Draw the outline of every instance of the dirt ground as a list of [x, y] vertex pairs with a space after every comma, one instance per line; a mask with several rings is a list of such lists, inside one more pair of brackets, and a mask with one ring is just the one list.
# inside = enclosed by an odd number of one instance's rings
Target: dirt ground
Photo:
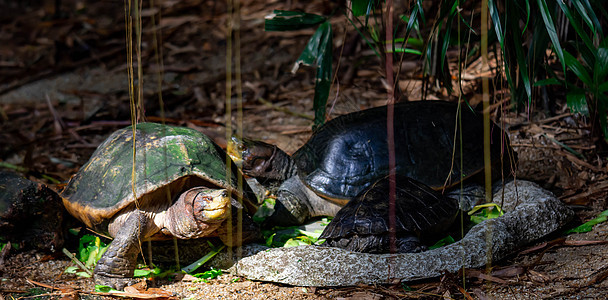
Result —
[[[0, 169], [12, 168], [57, 190], [86, 162], [94, 150], [112, 131], [130, 124], [128, 66], [126, 56], [124, 7], [121, 1], [61, 1], [61, 12], [56, 13], [52, 1], [19, 3], [0, 1], [0, 119]], [[240, 2], [240, 49], [226, 40], [228, 16], [224, 1], [162, 1], [162, 19], [155, 8], [144, 8], [142, 53], [144, 109], [146, 119], [198, 129], [211, 137], [221, 146], [226, 145], [226, 125], [243, 129], [244, 135], [274, 143], [291, 154], [310, 137], [314, 75], [313, 68], [303, 68], [293, 75], [290, 70], [313, 31], [309, 29], [292, 32], [267, 32], [263, 31], [264, 17], [276, 9], [299, 10], [316, 13], [330, 13], [336, 3], [319, 1], [288, 2], [250, 0]], [[368, 299], [423, 298], [525, 299], [533, 298], [604, 299], [608, 285], [608, 225], [603, 222], [587, 233], [565, 235], [557, 233], [484, 270], [467, 270], [462, 274], [447, 274], [441, 278], [387, 286], [332, 287], [328, 288], [296, 287], [252, 281], [227, 275], [206, 282], [196, 282], [190, 277], [147, 281], [129, 296], [139, 298], [246, 299]], [[494, 106], [493, 119], [507, 130], [519, 158], [517, 177], [534, 181], [549, 189], [576, 211], [580, 221], [587, 221], [608, 208], [606, 197], [608, 190], [606, 153], [596, 148], [584, 119], [567, 111], [564, 95], [555, 92], [555, 112], [547, 113], [540, 104], [520, 113]], [[331, 18], [334, 34], [334, 61], [340, 64], [330, 95], [329, 117], [384, 104], [386, 93], [382, 63], [365, 45], [342, 15]], [[95, 299], [116, 296], [94, 293], [93, 281], [62, 272], [73, 263], [61, 253], [50, 255], [35, 251], [12, 251], [0, 265], [0, 299], [78, 298]], [[403, 58], [398, 84], [407, 101], [422, 98], [421, 62], [418, 57]], [[471, 61], [463, 71], [463, 94], [474, 106], [480, 98], [481, 75], [497, 70], [482, 70], [479, 61]], [[226, 114], [226, 50], [241, 54], [240, 69], [231, 70], [232, 79], [239, 73], [242, 85], [232, 81], [230, 120]], [[429, 85], [427, 99], [454, 99], [444, 89]], [[506, 88], [494, 91], [498, 102], [508, 103], [511, 99]], [[457, 70], [455, 52], [450, 52], [450, 69]], [[241, 99], [243, 104], [242, 119], [236, 108]]]

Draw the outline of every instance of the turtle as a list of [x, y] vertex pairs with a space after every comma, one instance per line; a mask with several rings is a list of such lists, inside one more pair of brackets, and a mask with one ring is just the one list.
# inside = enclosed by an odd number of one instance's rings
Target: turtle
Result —
[[[240, 165], [244, 174], [255, 179], [270, 189], [274, 189], [277, 197], [273, 213], [266, 219], [267, 223], [285, 226], [301, 224], [316, 216], [333, 215], [350, 200], [374, 182], [387, 175], [389, 170], [387, 132], [387, 106], [381, 106], [336, 117], [318, 128], [306, 143], [291, 156], [275, 146], [264, 142], [233, 136], [226, 149], [235, 162]], [[464, 106], [460, 110], [457, 103], [444, 101], [414, 101], [394, 104], [394, 146], [396, 161], [396, 173], [413, 178], [435, 189], [451, 189], [463, 180], [474, 177], [484, 170], [484, 152], [483, 148], [484, 130], [482, 115]], [[508, 138], [496, 124], [491, 125], [490, 159], [493, 163], [493, 178], [510, 174], [511, 160], [516, 159], [509, 145]], [[461, 120], [461, 125], [457, 126], [457, 120]]]
[[[357, 252], [376, 253], [383, 253], [396, 252], [400, 253], [419, 252], [426, 250], [426, 245], [434, 242], [445, 234], [457, 218], [459, 211], [459, 202], [454, 198], [437, 191], [422, 183], [409, 177], [401, 175], [395, 175], [395, 185], [394, 220], [390, 218], [391, 206], [389, 202], [389, 195], [390, 175], [382, 178], [370, 185], [345, 205], [335, 216], [320, 235], [319, 239], [325, 239], [324, 246], [337, 247]], [[395, 243], [391, 246], [391, 234]]]
[[9, 171], [0, 171], [0, 240], [8, 241], [19, 246], [20, 249], [36, 249], [52, 253], [59, 251], [64, 246], [66, 229], [64, 222], [66, 212], [62, 204], [61, 199], [57, 193], [43, 184], [32, 181], [19, 174]]
[[[90, 158], [70, 180], [60, 194], [67, 211], [95, 231], [108, 234], [113, 238], [107, 250], [99, 260], [93, 272], [95, 283], [121, 289], [133, 283], [133, 275], [141, 240], [190, 239], [213, 236], [218, 236], [227, 246], [235, 246], [258, 239], [259, 229], [248, 214], [256, 211], [255, 199], [251, 190], [245, 183], [240, 190], [237, 185], [238, 170], [234, 166], [227, 168], [227, 156], [221, 148], [205, 135], [193, 129], [152, 123], [139, 123], [116, 131], [100, 144]], [[230, 239], [231, 231], [237, 234], [238, 215], [242, 215], [242, 238]], [[231, 219], [232, 227], [226, 225]], [[135, 164], [133, 162], [135, 147]]]

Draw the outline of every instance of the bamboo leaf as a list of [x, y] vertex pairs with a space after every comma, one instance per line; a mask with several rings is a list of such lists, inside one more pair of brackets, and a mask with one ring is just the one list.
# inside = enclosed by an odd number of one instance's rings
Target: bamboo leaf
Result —
[[597, 53], [593, 72], [594, 78], [594, 82], [597, 87], [603, 84], [608, 81], [607, 79], [608, 73], [608, 48], [602, 47], [597, 49]]
[[567, 104], [571, 111], [576, 113], [580, 113], [588, 117], [589, 112], [585, 95], [584, 90], [577, 88], [573, 88], [569, 90], [566, 96]]
[[530, 79], [528, 65], [527, 65], [524, 53], [523, 44], [521, 40], [519, 32], [517, 27], [518, 23], [514, 22], [510, 22], [510, 26], [512, 31], [512, 39], [513, 41], [512, 46], [515, 50], [517, 65], [521, 75], [521, 79], [525, 90], [528, 97], [528, 101], [532, 100], [531, 84]]
[[524, 32], [525, 33], [529, 24], [531, 14], [530, 13], [530, 5], [529, 0], [525, 0], [526, 8], [526, 21], [524, 27], [522, 31], [522, 36]]
[[326, 106], [330, 88], [331, 87], [332, 71], [332, 52], [333, 47], [332, 40], [332, 30], [330, 22], [325, 22], [318, 28], [325, 32], [323, 41], [320, 45], [323, 50], [320, 58], [320, 63], [317, 69], [315, 91], [313, 106], [315, 113], [315, 117], [313, 129], [314, 130], [324, 123], [325, 119]]
[[277, 10], [274, 10], [272, 14], [266, 16], [265, 21], [265, 31], [287, 31], [298, 30], [312, 27], [326, 21], [326, 18], [318, 15], [301, 12]]
[[[556, 1], [556, 2], [564, 13], [570, 22], [569, 25], [574, 28], [578, 36], [585, 44], [587, 48], [591, 49], [595, 48], [591, 39], [584, 30], [580, 27], [578, 19], [572, 13], [570, 9], [564, 2], [560, 1]], [[577, 2], [576, 0], [572, 2]], [[593, 28], [593, 25], [590, 26]], [[544, 1], [540, 0], [538, 1]]]
[[370, 14], [371, 11], [373, 7], [375, 1], [373, 0], [351, 0], [352, 8], [352, 12], [354, 17], [362, 16]]
[[603, 83], [598, 87], [598, 91], [599, 93], [603, 93], [607, 91], [608, 91], [608, 81]]
[[585, 5], [584, 1], [570, 1], [576, 10], [583, 20], [595, 35], [596, 32], [602, 32], [600, 23], [595, 14], [591, 8]]
[[[417, 21], [417, 17], [420, 12], [421, 12], [421, 8], [417, 4], [413, 9], [411, 15], [409, 16], [402, 16], [402, 20], [406, 22], [407, 23], [405, 36], [409, 36], [410, 33], [412, 29], [418, 29], [419, 25]], [[417, 3], [419, 2], [418, 0]]]
[[[453, 14], [455, 12], [459, 2], [458, 1], [450, 0], [443, 0], [445, 1], [441, 1], [441, 7], [439, 16], [438, 20], [442, 20], [448, 16]], [[439, 28], [441, 27], [437, 27], [435, 28]]]
[[[416, 16], [417, 17], [419, 15], [423, 25], [424, 27], [426, 23], [426, 19], [424, 14], [424, 10], [422, 6], [422, 1], [424, 0], [417, 0], [416, 3], [412, 16]], [[417, 13], [415, 14], [414, 15], [414, 10]]]
[[560, 85], [561, 83], [558, 79], [554, 78], [549, 78], [541, 80], [535, 82], [534, 85], [536, 87], [550, 85]]
[[[556, 53], [561, 63], [565, 74], [566, 63], [564, 60], [563, 50], [561, 46], [553, 20], [548, 8], [547, 3], [543, 0], [537, 0], [546, 30], [550, 38]], [[559, 3], [561, 1], [555, 1]]]
[[[422, 55], [422, 53], [421, 51], [409, 48], [404, 48], [398, 47], [394, 49], [395, 54], [396, 53], [404, 53], [418, 55]], [[390, 50], [387, 50], [388, 53], [392, 53], [394, 51]]]
[[323, 41], [325, 37], [325, 31], [321, 28], [324, 26], [320, 26], [313, 34], [310, 38], [305, 48], [295, 63], [292, 72], [296, 72], [300, 65], [312, 66], [316, 65], [319, 59], [321, 52], [325, 50], [322, 46]]
[[504, 43], [504, 34], [503, 32], [499, 14], [495, 4], [494, 0], [488, 0], [488, 6], [493, 25], [494, 25], [494, 30], [497, 38], [499, 42], [500, 46], [503, 51], [505, 50]]
[[597, 101], [598, 108], [597, 111], [600, 126], [603, 132], [605, 142], [608, 141], [608, 126], [607, 121], [606, 106], [607, 102], [605, 100], [607, 99], [602, 99], [605, 101]]
[[593, 83], [588, 71], [585, 68], [577, 59], [568, 52], [564, 50], [564, 61], [569, 69], [584, 83], [589, 87], [593, 87]]
[[309, 40], [306, 47], [294, 65], [292, 72], [295, 72], [301, 64], [312, 66], [317, 65], [314, 99], [313, 102], [313, 107], [315, 114], [313, 130], [325, 122], [325, 111], [331, 83], [332, 71], [332, 31], [331, 24], [327, 21], [322, 23]]
[[445, 34], [443, 37], [441, 46], [440, 50], [440, 54], [438, 58], [440, 61], [440, 70], [444, 70], [445, 63], [447, 62], [447, 55], [446, 57], [447, 50], [450, 46], [451, 32], [449, 24], [451, 24], [453, 19], [453, 15], [450, 15], [446, 23], [447, 26]]
[[[580, 3], [584, 8], [585, 11], [589, 14], [589, 18], [590, 18], [594, 25], [594, 31], [598, 33], [600, 36], [604, 36], [603, 31], [600, 21], [595, 13], [594, 9], [591, 5], [588, 0], [582, 0]], [[602, 3], [604, 2], [600, 3], [600, 8], [603, 9], [604, 3]], [[579, 3], [578, 1], [574, 1], [575, 4], [579, 4]]]

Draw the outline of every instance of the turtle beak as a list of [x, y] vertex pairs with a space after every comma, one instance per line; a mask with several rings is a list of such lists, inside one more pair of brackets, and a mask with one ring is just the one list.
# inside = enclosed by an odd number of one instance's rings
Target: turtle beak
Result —
[[217, 190], [205, 188], [196, 188], [188, 191], [189, 192], [195, 192], [194, 198], [192, 204], [194, 217], [201, 222], [208, 222], [223, 221], [227, 216], [230, 206], [231, 201], [228, 193], [226, 189], [221, 189]]
[[217, 190], [210, 193], [207, 195], [210, 197], [211, 201], [207, 203], [207, 204], [202, 212], [207, 219], [211, 220], [215, 220], [224, 219], [227, 213], [228, 209], [230, 205], [230, 199], [227, 190], [223, 189], [221, 190]]
[[242, 154], [244, 147], [243, 141], [237, 138], [237, 137], [233, 135], [227, 144], [227, 153], [238, 168], [242, 168], [243, 163]]

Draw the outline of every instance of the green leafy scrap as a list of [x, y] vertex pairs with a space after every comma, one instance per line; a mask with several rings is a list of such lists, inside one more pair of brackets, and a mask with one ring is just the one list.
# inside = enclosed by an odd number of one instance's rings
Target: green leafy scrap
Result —
[[219, 276], [223, 274], [222, 270], [213, 268], [210, 269], [210, 270], [203, 272], [194, 274], [193, 276], [200, 279], [201, 282], [205, 282], [205, 283], [209, 282], [210, 279], [214, 279], [219, 277]]
[[[276, 227], [271, 230], [263, 230], [262, 234], [265, 240], [265, 245], [269, 247], [291, 247], [303, 245], [321, 245], [325, 240], [319, 238], [323, 230], [307, 231], [303, 230], [296, 226], [291, 227]], [[326, 225], [330, 222], [330, 218], [323, 218], [321, 225]]]
[[182, 269], [183, 272], [190, 274], [200, 267], [216, 255], [227, 246], [223, 245], [215, 247], [210, 241], [207, 241], [209, 245], [212, 250], [201, 258], [195, 262], [183, 268]]
[[473, 224], [478, 224], [488, 219], [498, 218], [504, 214], [504, 213], [498, 204], [494, 203], [484, 203], [486, 204], [477, 205], [467, 213], [471, 216], [470, 219]]
[[[76, 257], [84, 266], [88, 270], [83, 270], [77, 266], [71, 266], [67, 268], [64, 272], [70, 274], [74, 274], [78, 276], [87, 278], [91, 277], [91, 271], [95, 266], [97, 262], [105, 252], [109, 246], [101, 241], [99, 237], [94, 235], [86, 234], [81, 237], [79, 241], [79, 245]], [[67, 251], [65, 248], [64, 250], [66, 253]], [[69, 252], [66, 254], [71, 255]]]
[[64, 272], [64, 273], [71, 274], [75, 274], [75, 275], [80, 277], [91, 278], [91, 275], [88, 273], [84, 271], [80, 271], [82, 270], [77, 266], [68, 266]]
[[312, 27], [324, 22], [327, 20], [325, 17], [314, 14], [306, 13], [302, 12], [278, 10], [274, 10], [272, 14], [266, 16], [265, 21], [265, 31], [290, 31], [303, 29]]
[[163, 272], [160, 268], [156, 267], [152, 269], [148, 268], [142, 268], [136, 269], [135, 268], [133, 277], [139, 278], [146, 277], [144, 278], [153, 277], [165, 277], [167, 274], [167, 272]]
[[274, 208], [276, 203], [276, 199], [271, 197], [268, 197], [261, 203], [253, 217], [254, 222], [258, 223], [262, 223], [265, 219], [273, 214], [275, 210]]
[[596, 218], [595, 218], [581, 225], [566, 231], [565, 234], [576, 233], [580, 233], [589, 232], [593, 230], [593, 226], [600, 223], [606, 222], [608, 219], [608, 210], [601, 212]]
[[450, 244], [455, 243], [455, 242], [454, 238], [450, 235], [449, 235], [445, 237], [436, 242], [435, 244], [429, 247], [429, 249], [434, 249], [442, 247]]
[[324, 123], [325, 120], [326, 106], [332, 79], [332, 58], [333, 52], [332, 35], [332, 28], [330, 23], [326, 21], [319, 26], [313, 35], [309, 40], [306, 47], [294, 65], [293, 71], [296, 71], [300, 65], [316, 66], [315, 91], [313, 102], [313, 107], [315, 114], [313, 130]]
[[84, 263], [87, 268], [93, 268], [101, 257], [104, 254], [108, 247], [108, 245], [102, 242], [98, 236], [92, 235], [87, 234], [82, 237], [79, 242], [78, 254], [77, 258]]
[[369, 15], [373, 9], [374, 3], [377, 1], [371, 0], [352, 0], [351, 3], [352, 12], [354, 17], [364, 16]]
[[313, 107], [315, 114], [313, 130], [324, 123], [325, 119], [327, 99], [328, 99], [332, 76], [332, 58], [333, 54], [332, 33], [332, 28], [330, 23], [326, 17], [301, 12], [274, 10], [272, 14], [266, 17], [265, 26], [265, 31], [278, 31], [297, 30], [314, 26], [319, 25], [319, 26], [308, 42], [304, 50], [294, 65], [292, 72], [295, 72], [301, 64], [311, 66], [316, 66], [315, 91], [313, 102]]
[[108, 286], [102, 285], [95, 285], [95, 292], [106, 293], [125, 293], [122, 291], [120, 291], [112, 288]]

